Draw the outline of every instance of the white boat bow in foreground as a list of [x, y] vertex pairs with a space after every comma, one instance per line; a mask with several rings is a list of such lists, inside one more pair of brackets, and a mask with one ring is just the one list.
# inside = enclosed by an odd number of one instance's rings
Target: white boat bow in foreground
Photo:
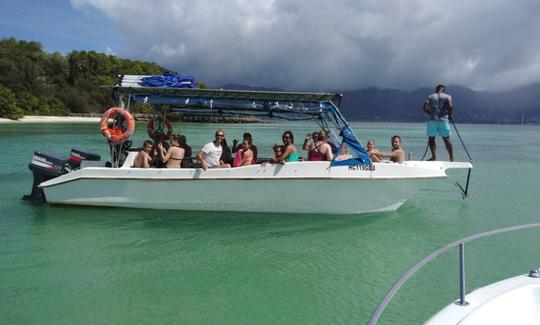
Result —
[[427, 321], [425, 325], [442, 325], [449, 324], [472, 325], [487, 324], [491, 325], [504, 324], [536, 325], [540, 324], [540, 278], [537, 273], [533, 272], [530, 276], [526, 274], [500, 281], [484, 287], [475, 290], [465, 296], [467, 304], [463, 306], [455, 304], [451, 304], [446, 307]]
[[527, 325], [540, 324], [540, 269], [532, 269], [529, 274], [509, 278], [477, 289], [467, 294], [465, 284], [465, 243], [482, 238], [513, 231], [540, 227], [540, 222], [497, 229], [468, 237], [447, 245], [425, 257], [403, 275], [385, 295], [368, 321], [368, 325], [375, 325], [392, 299], [401, 287], [427, 263], [452, 249], [459, 247], [459, 299], [445, 307], [424, 323], [430, 325], [501, 325], [514, 324]]

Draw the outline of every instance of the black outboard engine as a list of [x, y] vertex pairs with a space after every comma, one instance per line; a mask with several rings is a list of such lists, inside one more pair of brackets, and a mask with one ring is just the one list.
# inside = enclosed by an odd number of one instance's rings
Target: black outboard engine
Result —
[[33, 185], [31, 194], [23, 196], [23, 200], [42, 202], [46, 201], [44, 193], [42, 189], [38, 187], [39, 184], [67, 173], [70, 171], [70, 166], [67, 157], [65, 157], [53, 152], [43, 151], [35, 151], [32, 159], [29, 165], [28, 165], [33, 174]]
[[80, 168], [82, 160], [83, 161], [100, 161], [101, 159], [100, 155], [95, 153], [90, 152], [79, 148], [72, 148], [71, 151], [69, 159], [69, 164], [71, 169], [73, 169]]

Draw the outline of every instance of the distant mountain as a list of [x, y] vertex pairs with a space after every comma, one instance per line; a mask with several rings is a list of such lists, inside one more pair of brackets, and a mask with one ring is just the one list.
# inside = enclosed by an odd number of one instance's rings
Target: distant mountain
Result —
[[[535, 83], [526, 86], [510, 90], [497, 92], [483, 91], [475, 91], [462, 86], [452, 85], [447, 87], [447, 93], [452, 96], [454, 104], [454, 118], [460, 122], [481, 123], [521, 123], [522, 114], [526, 123], [540, 123], [540, 83]], [[426, 97], [433, 92], [433, 88], [421, 88], [411, 91], [404, 91], [396, 89], [383, 89], [373, 87], [364, 89], [344, 92], [344, 96], [342, 104], [342, 111], [349, 120], [376, 121], [408, 121], [412, 122], [423, 121], [427, 118], [421, 108]]]
[[[475, 91], [466, 87], [455, 85], [447, 86], [447, 93], [452, 96], [454, 104], [454, 117], [456, 121], [472, 123], [521, 123], [522, 115], [526, 123], [540, 123], [540, 83], [534, 83], [526, 86], [509, 90], [496, 92], [484, 91]], [[425, 121], [427, 116], [422, 110], [425, 98], [434, 91], [434, 88], [420, 88], [410, 91], [405, 91], [397, 89], [382, 89], [374, 87], [343, 92], [342, 111], [348, 120], [355, 121], [393, 121], [416, 122]], [[236, 84], [227, 84], [218, 88], [227, 89], [270, 91], [281, 91], [284, 89], [259, 87]]]
[[275, 87], [269, 87], [271, 88], [263, 87], [253, 86], [238, 84], [228, 84], [217, 87], [218, 88], [219, 88], [227, 90], [237, 90], [258, 91], [282, 91], [282, 89]]

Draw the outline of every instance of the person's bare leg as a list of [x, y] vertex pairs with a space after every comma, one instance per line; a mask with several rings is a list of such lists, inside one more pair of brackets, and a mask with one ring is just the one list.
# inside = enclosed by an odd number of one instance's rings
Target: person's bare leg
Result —
[[454, 161], [453, 154], [453, 147], [449, 137], [443, 137], [443, 140], [444, 142], [449, 155], [449, 161]]
[[431, 158], [427, 160], [429, 161], [435, 161], [436, 159], [436, 146], [435, 137], [429, 137], [428, 139], [428, 143], [431, 153]]

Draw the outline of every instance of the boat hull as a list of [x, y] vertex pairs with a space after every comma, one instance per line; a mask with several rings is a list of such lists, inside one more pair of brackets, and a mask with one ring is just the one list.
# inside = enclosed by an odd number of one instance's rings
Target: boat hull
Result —
[[396, 210], [411, 197], [418, 188], [424, 186], [430, 179], [447, 177], [443, 168], [423, 168], [394, 164], [378, 164], [371, 170], [364, 167], [329, 167], [328, 162], [310, 163], [305, 162], [282, 165], [252, 166], [230, 169], [217, 169], [205, 171], [198, 169], [185, 169], [169, 170], [165, 169], [105, 168], [85, 168], [40, 184], [49, 203], [63, 204], [155, 209], [284, 213], [353, 214]]
[[540, 324], [540, 312], [538, 307], [540, 304], [540, 279], [526, 275], [519, 276], [507, 279], [477, 289], [465, 296], [466, 305], [462, 306], [455, 303], [450, 304], [436, 314], [424, 323], [427, 325], [436, 325], [455, 324], [466, 325], [489, 324]]

